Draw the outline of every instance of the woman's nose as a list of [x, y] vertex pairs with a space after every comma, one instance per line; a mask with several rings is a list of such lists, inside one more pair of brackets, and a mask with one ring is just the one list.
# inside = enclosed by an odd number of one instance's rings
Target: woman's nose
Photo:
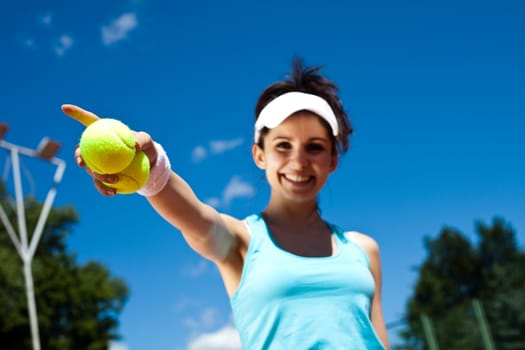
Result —
[[296, 150], [291, 154], [290, 159], [291, 163], [295, 166], [299, 168], [301, 168], [307, 165], [308, 163], [308, 158], [306, 153], [302, 150]]

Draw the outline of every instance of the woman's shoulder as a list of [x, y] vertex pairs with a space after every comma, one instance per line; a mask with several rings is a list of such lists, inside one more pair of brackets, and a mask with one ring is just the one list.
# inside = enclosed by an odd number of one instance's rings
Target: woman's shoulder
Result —
[[220, 215], [227, 229], [232, 236], [242, 241], [246, 241], [249, 237], [249, 227], [247, 224], [247, 218], [243, 219], [239, 219], [235, 217], [231, 216], [227, 214], [221, 213]]
[[346, 231], [344, 234], [346, 238], [360, 245], [367, 254], [371, 260], [375, 256], [379, 254], [379, 246], [376, 240], [370, 236], [366, 234], [356, 231]]

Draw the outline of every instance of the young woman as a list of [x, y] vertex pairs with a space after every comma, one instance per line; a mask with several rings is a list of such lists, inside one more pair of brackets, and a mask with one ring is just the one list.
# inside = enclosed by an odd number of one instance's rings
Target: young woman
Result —
[[[271, 191], [267, 206], [259, 213], [240, 219], [221, 213], [199, 200], [186, 182], [170, 169], [169, 161], [162, 147], [145, 132], [135, 132], [137, 147], [148, 155], [152, 167], [149, 181], [140, 191], [160, 215], [180, 231], [189, 245], [198, 253], [216, 264], [230, 299], [235, 323], [245, 350], [273, 349], [293, 350], [312, 349], [389, 349], [381, 303], [381, 269], [378, 245], [373, 239], [361, 233], [346, 231], [322, 219], [318, 205], [318, 195], [332, 172], [337, 168], [339, 156], [347, 151], [352, 128], [338, 96], [335, 84], [319, 74], [320, 68], [305, 68], [300, 60], [295, 60], [290, 78], [271, 85], [262, 92], [255, 108], [256, 120], [252, 151], [255, 164], [265, 172]], [[115, 183], [119, 179], [114, 175], [97, 174], [86, 168], [99, 192], [107, 196], [115, 195], [114, 189], [104, 186], [103, 182]], [[72, 105], [63, 105], [63, 111], [71, 116], [92, 114]], [[77, 147], [74, 155], [80, 167], [85, 165]]]

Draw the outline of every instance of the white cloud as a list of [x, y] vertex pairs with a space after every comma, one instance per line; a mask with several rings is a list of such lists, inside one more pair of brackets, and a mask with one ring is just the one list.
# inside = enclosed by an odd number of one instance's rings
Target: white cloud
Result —
[[223, 196], [222, 201], [225, 205], [229, 205], [232, 200], [236, 198], [249, 197], [253, 197], [257, 191], [255, 189], [250, 183], [242, 181], [239, 176], [233, 176], [223, 192]]
[[205, 147], [201, 146], [198, 146], [194, 148], [192, 152], [192, 158], [193, 162], [199, 162], [205, 159], [207, 155], [207, 151]]
[[195, 264], [189, 265], [184, 268], [183, 273], [184, 274], [193, 278], [196, 278], [202, 275], [208, 270], [209, 264], [206, 260], [202, 258]]
[[21, 41], [21, 43], [24, 48], [31, 49], [36, 49], [37, 47], [36, 43], [35, 42], [32, 38], [26, 38]]
[[223, 207], [227, 207], [234, 199], [239, 198], [248, 197], [246, 198], [253, 197], [256, 193], [256, 189], [249, 183], [244, 181], [238, 176], [233, 176], [223, 191], [221, 198], [214, 197], [206, 199], [205, 202], [209, 205], [217, 209]]
[[44, 25], [47, 26], [51, 25], [53, 20], [53, 18], [51, 14], [44, 14], [46, 15], [41, 15], [39, 18], [39, 22]]
[[235, 148], [242, 144], [243, 142], [243, 138], [235, 138], [237, 139], [227, 140], [219, 140], [211, 141], [210, 144], [210, 150], [212, 154], [220, 154]]
[[73, 46], [74, 42], [72, 37], [68, 35], [61, 35], [58, 40], [58, 42], [55, 46], [55, 52], [58, 56], [62, 56]]
[[237, 138], [229, 140], [213, 140], [209, 142], [209, 149], [205, 148], [204, 146], [200, 145], [194, 148], [192, 152], [192, 158], [193, 162], [200, 162], [204, 160], [209, 154], [215, 155], [224, 153], [233, 149], [239, 146], [244, 142], [243, 138]]
[[242, 346], [241, 344], [239, 335], [236, 329], [231, 325], [229, 325], [215, 332], [208, 333], [204, 333], [200, 335], [195, 337], [189, 344], [187, 350], [242, 350]]
[[108, 46], [126, 38], [129, 32], [137, 27], [138, 23], [135, 13], [125, 13], [113, 21], [107, 26], [102, 26], [102, 40], [104, 45]]
[[126, 344], [118, 342], [110, 342], [109, 349], [110, 350], [129, 350], [128, 346]]
[[217, 309], [213, 308], [207, 308], [199, 315], [198, 319], [188, 318], [184, 320], [184, 325], [189, 328], [194, 329], [209, 329], [214, 327], [217, 325], [219, 313]]

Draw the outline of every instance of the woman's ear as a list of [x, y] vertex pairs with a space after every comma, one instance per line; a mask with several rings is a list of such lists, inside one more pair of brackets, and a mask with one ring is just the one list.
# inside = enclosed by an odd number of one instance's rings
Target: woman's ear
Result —
[[253, 144], [252, 149], [252, 153], [253, 159], [257, 167], [264, 170], [265, 168], [265, 163], [264, 150], [257, 144]]

